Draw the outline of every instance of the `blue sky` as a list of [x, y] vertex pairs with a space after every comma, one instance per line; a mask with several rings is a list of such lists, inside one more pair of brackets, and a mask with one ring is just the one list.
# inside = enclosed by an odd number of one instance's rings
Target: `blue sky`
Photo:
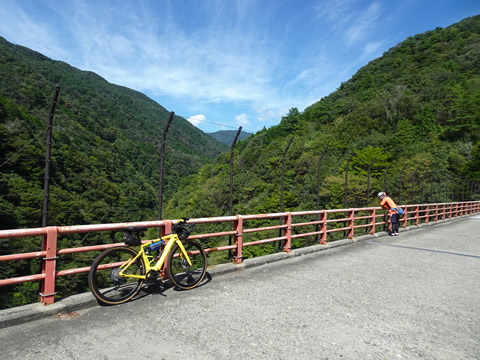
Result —
[[278, 124], [291, 107], [301, 110], [334, 91], [360, 68], [406, 38], [439, 27], [446, 27], [467, 17], [480, 14], [480, 0], [379, 0], [375, 1], [359, 0], [119, 0], [0, 0], [0, 35], [9, 41], [35, 50], [53, 59], [64, 61], [80, 69], [95, 72], [110, 82], [141, 91], [169, 110], [192, 121], [197, 127], [207, 132], [236, 129], [240, 126], [251, 133]]

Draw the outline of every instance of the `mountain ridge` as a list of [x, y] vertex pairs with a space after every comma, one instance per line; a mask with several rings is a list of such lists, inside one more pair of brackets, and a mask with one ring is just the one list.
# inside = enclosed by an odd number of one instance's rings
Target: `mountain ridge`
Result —
[[[212, 132], [206, 134], [227, 146], [231, 146], [236, 135], [237, 131], [238, 130], [219, 130], [221, 131]], [[242, 130], [239, 135], [238, 139], [239, 141], [243, 141], [245, 140], [253, 134]]]
[[[410, 37], [361, 68], [335, 91], [300, 112], [294, 107], [284, 116], [279, 124], [259, 132], [236, 147], [235, 158], [235, 171], [234, 212], [243, 214], [276, 212], [280, 210], [282, 155], [289, 140], [294, 138], [286, 156], [284, 206], [288, 211], [314, 209], [319, 195], [321, 208], [340, 208], [344, 206], [344, 174], [348, 158], [355, 153], [350, 164], [347, 206], [363, 206], [367, 203], [366, 180], [368, 166], [373, 160], [369, 203], [375, 202], [374, 193], [384, 189], [383, 176], [386, 169], [386, 190], [398, 199], [411, 202], [422, 200], [422, 179], [431, 182], [434, 189], [445, 188], [445, 175], [451, 178], [480, 179], [480, 16], [475, 16], [445, 28], [440, 28]], [[221, 155], [214, 164], [207, 165], [197, 174], [186, 180], [185, 185], [170, 201], [169, 208], [174, 213], [176, 204], [185, 203], [185, 195], [204, 202], [197, 208], [198, 216], [219, 216], [227, 214], [228, 180], [228, 159]], [[457, 184], [451, 181], [449, 192], [432, 191], [435, 200], [454, 201]], [[322, 163], [319, 194], [317, 194], [317, 171], [319, 158], [326, 146], [329, 146]], [[400, 186], [399, 175], [403, 167], [403, 172]], [[413, 191], [405, 192], [412, 187]]]
[[[61, 197], [72, 197], [80, 188], [84, 193], [92, 190], [87, 186], [72, 187], [71, 179], [77, 174], [107, 179], [107, 187], [115, 188], [116, 196], [138, 209], [138, 218], [145, 218], [147, 213], [139, 208], [149, 209], [150, 214], [146, 217], [152, 219], [156, 207], [154, 199], [158, 197], [158, 171], [160, 142], [170, 112], [144, 94], [122, 86], [111, 84], [96, 73], [77, 69], [64, 62], [52, 60], [39, 53], [0, 38], [0, 158], [7, 160], [15, 153], [20, 153], [3, 166], [2, 171], [4, 176], [0, 184], [3, 196], [0, 200], [0, 223], [2, 227], [38, 226], [42, 194], [42, 179], [26, 179], [32, 173], [43, 173], [44, 145], [38, 141], [32, 142], [29, 148], [21, 148], [32, 138], [45, 131], [45, 123], [55, 86], [61, 86], [53, 123], [52, 170], [53, 208], [65, 208], [55, 192], [67, 191]], [[182, 177], [192, 173], [202, 165], [212, 160], [223, 150], [223, 146], [182, 118], [175, 115], [167, 136], [165, 194], [172, 194]], [[9, 183], [5, 176], [21, 175], [19, 180], [33, 193], [29, 208], [37, 209], [27, 218], [16, 214], [10, 215], [8, 209], [21, 208], [23, 199], [7, 195], [18, 192], [18, 184]], [[71, 219], [64, 217], [50, 219], [50, 223], [65, 225], [103, 220], [107, 220], [109, 216], [97, 214], [86, 218], [78, 217]], [[135, 199], [122, 191], [126, 189], [122, 182], [137, 182], [138, 193], [145, 193], [140, 206], [134, 204]], [[130, 181], [128, 173], [144, 179], [148, 183], [141, 184], [136, 180]], [[22, 161], [29, 152], [29, 158], [35, 158], [35, 164]], [[102, 205], [105, 210], [114, 204], [111, 199]], [[125, 220], [115, 216], [109, 221]], [[146, 200], [146, 188], [152, 200]], [[124, 166], [130, 168], [127, 173], [120, 168]], [[103, 199], [103, 194], [98, 194], [97, 200]], [[127, 219], [133, 213], [126, 212]], [[89, 208], [85, 202], [82, 207]], [[96, 182], [91, 178], [89, 182]]]

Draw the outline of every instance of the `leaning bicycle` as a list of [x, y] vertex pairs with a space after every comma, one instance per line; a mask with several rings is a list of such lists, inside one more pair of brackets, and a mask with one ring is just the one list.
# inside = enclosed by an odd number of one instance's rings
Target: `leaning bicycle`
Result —
[[[183, 218], [172, 226], [172, 233], [163, 237], [142, 243], [140, 236], [146, 229], [146, 227], [126, 227], [124, 238], [126, 246], [118, 246], [107, 249], [97, 256], [92, 264], [88, 278], [90, 290], [100, 304], [114, 305], [126, 302], [133, 298], [139, 291], [146, 280], [155, 280], [162, 276], [165, 262], [168, 277], [176, 288], [188, 290], [198, 286], [205, 277], [207, 266], [207, 259], [205, 251], [199, 243], [188, 239], [193, 229], [196, 224], [187, 224], [188, 218]], [[136, 251], [134, 247], [140, 247]]]

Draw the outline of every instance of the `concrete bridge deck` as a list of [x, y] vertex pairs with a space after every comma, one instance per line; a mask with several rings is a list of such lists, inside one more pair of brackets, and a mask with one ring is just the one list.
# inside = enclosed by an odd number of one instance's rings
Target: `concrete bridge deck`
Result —
[[115, 307], [94, 306], [63, 316], [56, 316], [0, 329], [0, 359], [127, 359], [140, 356], [155, 359], [391, 359], [480, 359], [480, 215], [402, 232], [400, 237], [369, 237], [352, 244], [216, 276], [197, 289], [183, 292], [170, 289], [150, 288], [135, 301]]

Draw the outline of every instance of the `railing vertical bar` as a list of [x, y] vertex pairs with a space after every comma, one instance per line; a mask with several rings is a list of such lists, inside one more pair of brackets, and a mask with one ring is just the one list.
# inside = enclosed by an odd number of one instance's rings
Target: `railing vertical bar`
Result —
[[321, 221], [322, 221], [322, 225], [321, 232], [322, 230], [322, 235], [321, 239], [320, 244], [325, 245], [327, 244], [327, 228], [328, 230], [327, 223], [327, 216], [328, 216], [326, 211], [323, 211]]
[[236, 232], [235, 236], [234, 243], [236, 247], [233, 254], [233, 261], [231, 261], [235, 264], [239, 264], [242, 262], [243, 258], [242, 252], [243, 246], [243, 217], [237, 214], [236, 218], [237, 218], [234, 223], [235, 230]]
[[354, 235], [354, 217], [355, 211], [352, 207], [352, 209], [350, 209], [349, 220], [349, 232], [348, 237], [349, 239], [353, 239]]
[[370, 234], [375, 234], [376, 228], [375, 224], [376, 222], [376, 212], [375, 208], [373, 208], [370, 213]]
[[[166, 220], [164, 221], [164, 225], [161, 229], [162, 235], [163, 236], [167, 234], [171, 234], [172, 232], [172, 221], [170, 220]], [[167, 261], [164, 262], [162, 269], [163, 273], [163, 277], [164, 279], [168, 279], [167, 266]]]
[[292, 213], [290, 212], [288, 212], [284, 219], [284, 221], [287, 226], [285, 230], [285, 234], [286, 238], [284, 248], [284, 252], [289, 253], [291, 252], [291, 238], [292, 218]]
[[41, 283], [40, 301], [47, 305], [54, 303], [55, 291], [55, 279], [57, 252], [57, 227], [51, 226], [46, 229], [47, 233], [45, 237], [44, 246], [42, 250], [46, 252], [45, 258], [42, 259], [42, 274], [44, 274], [44, 278]]

